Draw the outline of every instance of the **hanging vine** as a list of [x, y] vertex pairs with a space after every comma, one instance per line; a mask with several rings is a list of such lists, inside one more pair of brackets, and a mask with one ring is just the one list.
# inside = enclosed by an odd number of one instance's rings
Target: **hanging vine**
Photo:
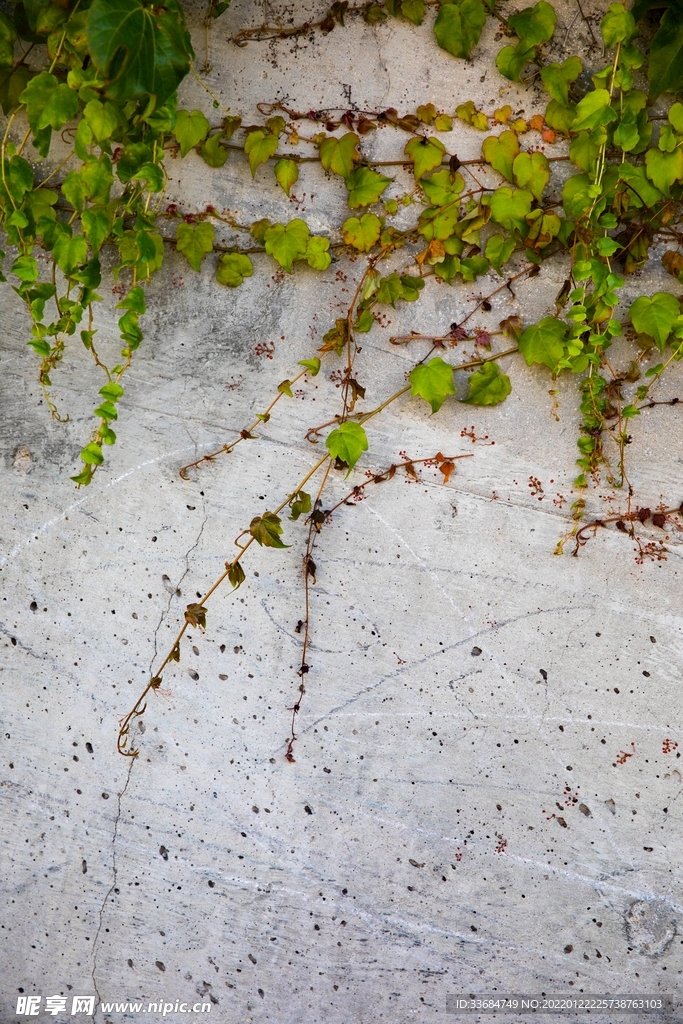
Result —
[[[324, 491], [334, 471], [352, 472], [371, 444], [365, 426], [394, 402], [416, 396], [436, 412], [456, 394], [456, 375], [467, 375], [467, 404], [499, 405], [512, 391], [516, 358], [553, 377], [575, 375], [581, 416], [572, 525], [557, 551], [572, 537], [575, 555], [598, 528], [610, 526], [633, 537], [639, 558], [663, 557], [664, 541], [640, 540], [638, 527], [672, 528], [682, 509], [639, 507], [627, 475], [626, 452], [637, 416], [659, 404], [656, 391], [667, 370], [683, 356], [683, 317], [679, 296], [667, 291], [638, 296], [621, 319], [616, 314], [626, 277], [645, 265], [655, 242], [669, 244], [662, 265], [683, 283], [681, 212], [683, 193], [683, 105], [673, 97], [665, 116], [652, 110], [658, 96], [683, 90], [683, 26], [673, 2], [638, 0], [632, 12], [613, 2], [599, 21], [606, 64], [587, 81], [579, 55], [554, 61], [555, 8], [544, 0], [508, 16], [483, 0], [388, 0], [354, 5], [338, 1], [309, 24], [248, 28], [233, 36], [235, 45], [341, 29], [353, 17], [378, 26], [394, 17], [418, 24], [431, 17], [437, 45], [457, 58], [471, 58], [488, 17], [496, 18], [507, 41], [495, 59], [498, 72], [515, 83], [538, 79], [549, 98], [543, 111], [515, 115], [509, 105], [483, 111], [471, 100], [448, 112], [428, 101], [414, 111], [337, 109], [298, 111], [281, 103], [261, 103], [255, 125], [224, 109], [206, 85], [208, 113], [178, 107], [177, 88], [190, 72], [201, 83], [183, 13], [177, 0], [158, 7], [138, 0], [25, 0], [0, 9], [0, 103], [6, 116], [0, 155], [0, 220], [9, 255], [2, 257], [13, 288], [24, 304], [41, 386], [52, 417], [65, 420], [51, 389], [67, 349], [80, 346], [102, 375], [91, 432], [73, 481], [88, 486], [116, 438], [114, 425], [125, 404], [125, 378], [143, 338], [146, 285], [173, 246], [196, 272], [212, 261], [217, 285], [235, 289], [271, 259], [288, 275], [301, 263], [323, 274], [335, 255], [364, 260], [349, 307], [249, 424], [235, 438], [180, 470], [184, 476], [254, 437], [256, 430], [329, 362], [341, 402], [335, 419], [308, 429], [311, 442], [324, 436], [325, 453], [271, 510], [253, 518], [236, 541], [238, 553], [198, 603], [191, 604], [172, 647], [121, 726], [118, 749], [131, 756], [130, 729], [169, 664], [179, 660], [185, 631], [206, 626], [206, 603], [226, 579], [235, 589], [245, 580], [241, 562], [251, 545], [284, 548], [283, 510], [306, 524], [300, 680], [287, 757], [293, 759], [294, 730], [308, 668], [310, 587], [317, 577], [313, 553], [321, 530], [344, 505], [361, 499], [367, 486], [432, 465], [447, 481], [460, 455], [407, 458], [353, 488], [345, 500], [325, 509]], [[195, 211], [166, 201], [167, 161], [194, 152], [217, 174], [229, 159], [246, 159], [256, 185], [270, 174], [289, 197], [305, 163], [345, 183], [349, 216], [315, 235], [303, 219], [245, 224], [211, 206]], [[358, 337], [381, 324], [382, 308], [418, 302], [424, 289], [464, 282], [480, 288], [466, 316], [436, 336], [417, 329], [391, 342], [417, 349], [405, 386], [366, 411]], [[508, 316], [495, 331], [467, 327], [477, 310], [490, 310], [490, 300], [559, 255], [566, 263], [566, 281], [545, 316], [533, 324]], [[104, 251], [121, 295], [117, 355], [96, 325]], [[626, 494], [622, 513], [584, 522], [586, 490], [602, 476]], [[446, 142], [456, 121], [483, 135], [480, 158], [461, 161]], [[372, 160], [365, 141], [379, 130], [394, 132], [399, 141], [395, 159]], [[608, 352], [615, 338], [625, 335], [632, 349], [627, 367], [612, 366]], [[393, 186], [398, 168], [409, 169], [412, 185], [401, 195]], [[572, 165], [557, 202], [555, 164]], [[206, 27], [229, 6], [211, 0]], [[474, 343], [475, 356], [452, 357], [465, 342]], [[415, 212], [409, 227], [397, 227], [397, 213]], [[47, 175], [35, 156], [53, 160]]]

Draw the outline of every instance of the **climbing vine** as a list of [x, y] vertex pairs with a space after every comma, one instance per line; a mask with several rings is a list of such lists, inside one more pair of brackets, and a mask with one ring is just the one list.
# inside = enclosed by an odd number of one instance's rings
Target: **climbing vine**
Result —
[[[669, 245], [661, 263], [678, 282], [683, 282], [681, 203], [683, 196], [683, 105], [674, 95], [683, 89], [683, 23], [676, 0], [637, 0], [632, 12], [614, 2], [601, 15], [598, 37], [586, 20], [603, 65], [588, 76], [578, 55], [555, 61], [556, 11], [546, 0], [514, 13], [489, 0], [374, 0], [361, 4], [336, 2], [316, 20], [299, 25], [264, 25], [235, 33], [235, 45], [339, 30], [353, 17], [378, 26], [394, 17], [418, 24], [430, 17], [437, 45], [459, 59], [473, 56], [488, 17], [497, 19], [503, 43], [495, 61], [499, 74], [521, 84], [538, 81], [548, 96], [541, 111], [514, 112], [508, 104], [488, 112], [470, 100], [447, 112], [428, 101], [413, 111], [337, 109], [299, 111], [282, 103], [261, 103], [258, 124], [225, 109], [201, 78], [180, 3], [169, 0], [161, 7], [139, 0], [25, 0], [0, 8], [0, 100], [6, 119], [0, 154], [0, 219], [7, 249], [3, 265], [28, 314], [28, 344], [37, 357], [39, 379], [51, 416], [66, 419], [51, 390], [66, 351], [79, 346], [102, 374], [91, 434], [82, 447], [75, 485], [89, 485], [116, 438], [114, 426], [125, 403], [126, 374], [143, 339], [147, 284], [173, 246], [197, 273], [211, 262], [218, 286], [234, 289], [272, 260], [287, 275], [303, 264], [323, 274], [334, 257], [352, 256], [362, 268], [346, 313], [329, 326], [318, 349], [307, 355], [236, 438], [180, 470], [184, 476], [244, 442], [327, 363], [340, 391], [340, 407], [333, 420], [309, 428], [308, 440], [324, 439], [325, 452], [273, 509], [251, 519], [236, 541], [238, 553], [199, 601], [188, 606], [179, 635], [120, 728], [119, 750], [131, 756], [130, 729], [168, 665], [181, 659], [181, 640], [188, 628], [205, 629], [208, 599], [226, 581], [235, 589], [245, 580], [242, 562], [250, 546], [285, 547], [283, 513], [306, 524], [301, 664], [287, 757], [292, 760], [296, 721], [309, 667], [309, 589], [316, 579], [314, 551], [320, 531], [343, 506], [363, 499], [365, 488], [430, 465], [448, 481], [459, 455], [407, 457], [352, 488], [346, 499], [327, 509], [322, 496], [333, 472], [351, 473], [370, 447], [365, 424], [408, 395], [423, 400], [435, 413], [455, 395], [458, 375], [467, 376], [466, 404], [496, 406], [512, 392], [516, 357], [550, 376], [575, 375], [581, 416], [572, 525], [557, 551], [571, 538], [575, 555], [597, 529], [611, 525], [635, 539], [638, 557], [662, 557], [663, 543], [642, 541], [637, 531], [645, 522], [665, 531], [681, 513], [679, 506], [653, 510], [637, 506], [625, 460], [635, 418], [658, 403], [656, 390], [669, 367], [683, 357], [683, 316], [680, 297], [668, 290], [640, 296], [618, 317], [625, 279], [645, 265], [655, 242]], [[305, 163], [345, 184], [349, 216], [317, 235], [301, 217], [278, 224], [264, 218], [248, 225], [210, 205], [199, 211], [167, 202], [168, 162], [195, 152], [217, 175], [229, 159], [246, 160], [256, 185], [270, 174], [289, 197]], [[461, 282], [478, 285], [468, 313], [437, 336], [417, 329], [390, 341], [416, 350], [404, 386], [367, 411], [358, 337], [381, 325], [383, 308], [419, 301], [424, 289]], [[557, 255], [565, 259], [567, 277], [546, 316], [532, 324], [510, 315], [493, 331], [470, 327], [474, 314]], [[105, 357], [96, 312], [105, 265], [117, 283], [120, 343], [114, 361]], [[622, 513], [585, 521], [585, 492], [602, 477], [626, 494]], [[460, 160], [447, 144], [456, 122], [482, 135], [480, 158]], [[206, 111], [178, 107], [178, 86], [191, 73], [207, 93]], [[378, 131], [392, 131], [399, 140], [394, 160], [373, 160], [367, 142]], [[625, 335], [632, 347], [627, 367], [613, 366], [608, 353], [614, 339]], [[205, 29], [226, 10], [230, 1], [210, 2]], [[396, 174], [403, 167], [413, 176], [409, 189], [397, 192]], [[457, 356], [471, 342], [476, 354]], [[652, 106], [665, 93], [670, 102]]]

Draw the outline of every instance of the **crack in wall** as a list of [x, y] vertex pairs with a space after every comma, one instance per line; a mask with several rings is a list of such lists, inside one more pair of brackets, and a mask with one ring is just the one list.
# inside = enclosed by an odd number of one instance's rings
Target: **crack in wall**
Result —
[[96, 997], [96, 1004], [94, 1016], [95, 1021], [101, 1001], [101, 997], [97, 982], [97, 960], [98, 944], [104, 921], [104, 914], [107, 903], [112, 893], [116, 891], [118, 872], [116, 857], [116, 844], [122, 808], [122, 801], [127, 791], [136, 758], [131, 758], [124, 787], [118, 795], [117, 804], [117, 809], [112, 840], [112, 882], [100, 906], [98, 924], [92, 947], [92, 968], [91, 975]]
[[[98, 950], [98, 945], [104, 922], [105, 909], [112, 893], [117, 892], [118, 869], [116, 858], [116, 845], [122, 810], [122, 802], [128, 788], [136, 758], [131, 758], [124, 787], [118, 795], [117, 808], [112, 839], [112, 882], [103, 900], [99, 910], [98, 927], [93, 941], [92, 952], [92, 968], [91, 975], [96, 997], [95, 1022], [101, 1001], [101, 996], [97, 982]], [[173, 599], [179, 591], [180, 586], [190, 571], [190, 557], [200, 543], [208, 518], [205, 499], [202, 499], [203, 519], [196, 538], [184, 556], [185, 568], [173, 592], [170, 596], [166, 609], [162, 611], [160, 618], [154, 633], [154, 649], [149, 668], [150, 676], [158, 652], [157, 641], [158, 633], [169, 611]]]
[[195, 541], [187, 551], [184, 556], [185, 568], [170, 596], [166, 607], [161, 614], [153, 636], [153, 652], [150, 664], [150, 676], [152, 673], [152, 669], [158, 653], [158, 634], [170, 610], [172, 601], [180, 592], [180, 586], [188, 575], [190, 568], [190, 557], [197, 548], [201, 540], [205, 526], [208, 520], [208, 515], [204, 498], [202, 496], [202, 503], [203, 519]]

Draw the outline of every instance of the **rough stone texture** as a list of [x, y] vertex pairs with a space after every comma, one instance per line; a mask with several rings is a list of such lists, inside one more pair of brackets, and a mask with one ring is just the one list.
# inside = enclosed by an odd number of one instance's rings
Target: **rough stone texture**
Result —
[[[133, 763], [116, 755], [116, 727], [176, 630], [185, 604], [211, 584], [251, 516], [278, 503], [317, 456], [302, 434], [335, 413], [338, 394], [322, 373], [302, 398], [282, 404], [256, 439], [183, 482], [177, 468], [236, 435], [340, 313], [361, 265], [342, 261], [321, 277], [305, 269], [283, 279], [263, 257], [239, 291], [222, 289], [174, 256], [151, 286], [146, 340], [131, 372], [114, 451], [88, 491], [76, 492], [69, 480], [87, 431], [98, 375], [75, 348], [56, 377], [58, 397], [72, 417], [66, 426], [50, 422], [40, 401], [22, 311], [8, 285], [3, 291], [2, 695], [3, 1022], [13, 1020], [17, 993], [97, 994], [105, 1000], [211, 1000], [211, 1019], [231, 1024], [456, 1020], [445, 1013], [447, 995], [464, 992], [674, 993], [681, 991], [680, 769], [681, 541], [673, 532], [667, 561], [636, 563], [629, 538], [604, 530], [577, 559], [552, 555], [567, 528], [577, 418], [575, 385], [513, 364], [513, 395], [499, 409], [479, 410], [449, 402], [434, 419], [417, 401], [397, 403], [369, 428], [371, 451], [360, 466], [382, 470], [405, 448], [412, 456], [470, 453], [446, 487], [428, 470], [419, 484], [396, 479], [338, 515], [321, 537], [312, 602], [312, 648], [294, 765], [283, 759], [300, 649], [302, 529], [287, 523], [287, 551], [250, 550], [243, 589], [213, 599], [205, 636], [191, 635], [135, 735], [142, 755]], [[471, 96], [487, 109], [518, 95], [491, 70], [495, 27], [488, 25], [480, 60], [462, 66], [435, 48], [430, 28], [393, 23], [373, 29], [356, 20], [327, 38], [233, 47], [227, 36], [283, 9], [237, 0], [212, 31], [210, 85], [232, 110], [255, 116], [255, 103], [283, 97], [300, 108], [353, 103], [369, 109], [431, 101], [446, 110]], [[345, 205], [342, 185], [307, 167], [289, 203], [262, 168], [253, 186], [241, 156], [213, 173], [192, 156], [172, 167], [172, 195], [187, 210], [208, 203], [240, 212], [240, 218], [304, 216], [318, 232], [340, 223]], [[359, 368], [370, 407], [401, 385], [413, 351], [389, 345], [388, 335], [413, 328], [442, 331], [468, 310], [475, 290], [431, 285], [418, 305], [389, 312], [390, 327], [367, 335]], [[681, 501], [678, 411], [657, 409], [634, 422], [628, 467], [640, 504]], [[475, 321], [493, 327], [508, 314], [546, 316], [565, 273], [559, 259]], [[584, 45], [585, 28], [570, 4], [560, 9], [559, 44]], [[462, 157], [478, 155], [482, 135], [464, 128], [441, 138]], [[661, 266], [628, 282], [629, 297], [666, 286]], [[400, 154], [401, 139], [387, 131], [372, 141], [377, 153]], [[99, 317], [102, 335], [115, 345], [113, 297]], [[210, 110], [204, 93], [190, 81], [184, 101]], [[259, 342], [274, 342], [272, 359], [255, 355]], [[331, 491], [339, 500], [349, 485], [335, 475]], [[603, 512], [607, 485], [590, 500]], [[596, 1013], [591, 1020], [613, 1024], [620, 1016]], [[661, 393], [676, 395], [677, 371]], [[297, 5], [298, 20], [321, 9]]]

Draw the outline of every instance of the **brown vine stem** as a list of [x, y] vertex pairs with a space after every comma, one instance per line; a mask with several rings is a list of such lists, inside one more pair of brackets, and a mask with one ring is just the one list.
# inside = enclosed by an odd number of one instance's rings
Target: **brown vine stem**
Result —
[[[224, 453], [228, 454], [243, 440], [256, 438], [252, 433], [260, 424], [268, 421], [271, 411], [285, 395], [286, 391], [279, 391], [263, 413], [259, 414], [251, 425], [241, 430], [238, 438], [232, 443], [225, 443], [218, 449], [182, 467], [178, 472], [182, 479], [187, 480], [187, 471], [198, 466], [207, 461], [212, 461], [219, 455]], [[310, 371], [305, 369], [289, 382], [290, 388]]]
[[303, 561], [305, 596], [305, 618], [297, 623], [296, 632], [304, 632], [304, 638], [299, 672], [300, 680], [297, 700], [290, 710], [292, 714], [289, 739], [285, 757], [290, 763], [294, 763], [293, 749], [297, 738], [295, 730], [296, 718], [300, 711], [302, 699], [306, 691], [304, 679], [310, 669], [306, 659], [310, 640], [310, 596], [311, 576], [315, 585], [316, 566], [311, 557], [323, 526], [329, 522], [333, 514], [343, 505], [353, 504], [351, 499], [360, 500], [364, 489], [371, 484], [377, 484], [393, 478], [398, 469], [404, 469], [416, 478], [414, 466], [440, 464], [448, 468], [442, 470], [446, 483], [456, 460], [473, 457], [473, 452], [451, 456], [442, 456], [440, 452], [436, 457], [411, 460], [391, 465], [387, 470], [372, 475], [370, 479], [355, 487], [344, 497], [328, 510], [320, 511], [322, 494], [333, 464], [329, 464], [313, 505], [313, 511], [309, 518], [309, 526], [306, 549]]
[[[147, 698], [150, 692], [159, 689], [162, 679], [162, 673], [169, 662], [180, 660], [180, 642], [190, 624], [198, 625], [189, 618], [187, 609], [185, 620], [169, 650], [156, 673], [150, 680], [133, 707], [121, 721], [117, 742], [118, 751], [125, 756], [136, 757], [139, 752], [135, 749], [126, 749], [128, 743], [131, 723], [145, 712]], [[244, 545], [239, 544], [240, 538], [250, 531], [242, 531], [235, 542], [241, 552], [231, 561], [225, 563], [225, 569], [199, 600], [199, 607], [204, 614], [206, 603], [239, 563], [240, 559], [256, 539], [251, 535]], [[316, 472], [323, 465], [331, 458], [329, 451], [318, 460], [274, 511], [277, 516]], [[367, 412], [353, 416], [359, 423], [364, 424], [379, 414], [391, 404], [411, 390], [409, 383], [395, 392], [377, 407]], [[516, 352], [519, 348], [515, 346], [503, 352], [475, 359], [454, 367], [454, 371], [472, 368]]]
[[[623, 513], [595, 519], [578, 529], [574, 536], [575, 547], [572, 553], [574, 557], [578, 557], [579, 550], [589, 541], [588, 532], [593, 530], [593, 537], [599, 527], [605, 527], [613, 522], [621, 532], [627, 532], [633, 540], [638, 541], [635, 531], [635, 523], [639, 522], [644, 525], [648, 519], [652, 518], [654, 525], [662, 529], [665, 525], [666, 517], [674, 515], [683, 515], [683, 502], [680, 506], [653, 513], [650, 508], [639, 508]], [[625, 525], [630, 524], [630, 528]]]
[[310, 581], [312, 575], [314, 583], [316, 568], [312, 556], [316, 541], [322, 524], [319, 520], [320, 513], [319, 509], [324, 489], [328, 480], [332, 465], [331, 460], [327, 466], [308, 520], [309, 525], [306, 548], [303, 563], [305, 599], [305, 617], [302, 624], [298, 624], [297, 630], [304, 629], [304, 636], [299, 672], [300, 681], [298, 689], [299, 694], [291, 710], [290, 736], [285, 756], [290, 763], [294, 763], [293, 747], [296, 740], [295, 725], [296, 717], [300, 710], [302, 698], [306, 691], [304, 677], [309, 672], [309, 666], [306, 661], [308, 648], [310, 643]]
[[[278, 38], [285, 39], [304, 34], [319, 27], [328, 34], [339, 24], [343, 25], [343, 17], [362, 15], [368, 8], [368, 2], [360, 5], [346, 7], [340, 16], [341, 20], [338, 22], [333, 12], [329, 10], [324, 18], [288, 28], [277, 26], [262, 25], [252, 29], [244, 29], [231, 38], [237, 46], [244, 47], [250, 42], [256, 42], [267, 41]], [[423, 0], [427, 6], [434, 6], [441, 0]]]
[[[119, 753], [129, 757], [138, 757], [139, 751], [135, 749], [126, 749], [128, 742], [131, 722], [145, 713], [147, 698], [150, 692], [159, 689], [162, 679], [162, 673], [169, 662], [179, 660], [179, 644], [191, 623], [186, 611], [185, 621], [176, 636], [171, 648], [165, 657], [155, 675], [152, 677], [133, 707], [122, 720], [118, 733], [117, 746]], [[235, 542], [241, 552], [232, 561], [226, 562], [224, 570], [199, 600], [199, 605], [203, 610], [207, 602], [238, 564], [240, 559], [256, 539], [251, 535], [244, 545], [237, 543], [247, 530], [242, 532]], [[274, 511], [275, 516], [289, 503], [292, 498], [330, 457], [329, 452], [318, 460], [299, 482], [295, 489]], [[239, 584], [232, 589], [238, 589]]]

